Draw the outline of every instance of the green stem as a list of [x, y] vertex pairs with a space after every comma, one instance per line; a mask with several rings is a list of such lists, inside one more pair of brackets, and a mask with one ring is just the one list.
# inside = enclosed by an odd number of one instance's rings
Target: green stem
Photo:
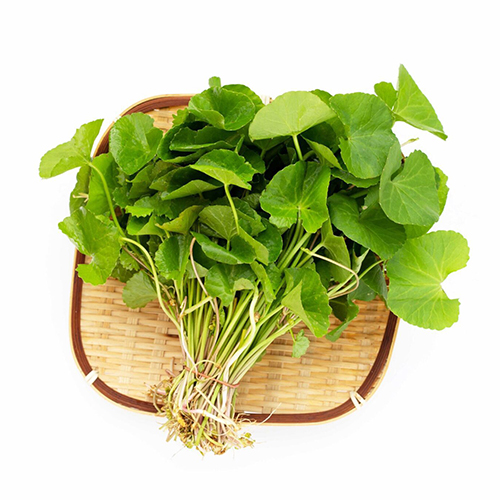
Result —
[[235, 152], [238, 154], [244, 141], [244, 135], [241, 135], [240, 139], [239, 139], [237, 144], [235, 148]]
[[[199, 445], [200, 442], [203, 435], [203, 431], [206, 424], [209, 418], [205, 416], [203, 420], [195, 440], [195, 446]], [[211, 401], [212, 405], [214, 405], [220, 390], [220, 384], [217, 384], [214, 391]]]
[[292, 323], [288, 323], [274, 331], [272, 331], [260, 339], [259, 343], [255, 345], [252, 349], [243, 356], [237, 366], [234, 367], [231, 379], [232, 383], [238, 383], [243, 377], [254, 365], [260, 356], [274, 340], [281, 336], [301, 322], [300, 318], [292, 321]]
[[230, 205], [232, 210], [235, 221], [237, 233], [238, 235], [240, 231], [239, 225], [239, 221], [235, 205], [229, 191], [229, 186], [228, 184], [224, 184], [224, 189]]
[[300, 160], [302, 161], [303, 160], [303, 156], [301, 151], [297, 135], [292, 135], [293, 139], [296, 150]]
[[297, 252], [301, 250], [301, 249], [310, 237], [312, 235], [309, 233], [305, 233], [302, 237], [297, 243], [289, 252], [282, 263], [278, 266], [280, 270], [282, 270], [287, 267], [289, 263], [290, 263], [297, 253]]
[[314, 155], [316, 153], [312, 150], [308, 152], [304, 155], [303, 160], [305, 161], [310, 157]]
[[385, 261], [381, 260], [378, 260], [371, 265], [359, 275], [359, 277], [360, 279], [366, 275], [369, 271], [378, 265]]
[[210, 296], [208, 296], [203, 299], [192, 306], [186, 309], [185, 308], [184, 315], [187, 315], [191, 313], [204, 305], [208, 302], [212, 301], [214, 299]]
[[[352, 280], [352, 277], [342, 283], [339, 284], [328, 292], [328, 295], [330, 298], [338, 292], [346, 285], [347, 285], [345, 290], [342, 290], [342, 293], [344, 293], [354, 286], [356, 284], [354, 283], [347, 284]], [[372, 269], [377, 265], [381, 265], [379, 264], [383, 262], [383, 260], [378, 260], [370, 266], [358, 276], [359, 281], [360, 280]]]
[[118, 222], [114, 208], [112, 200], [106, 180], [104, 176], [101, 172], [92, 162], [88, 162], [88, 164], [100, 177], [110, 210], [113, 221], [119, 232], [123, 237], [125, 234]]
[[251, 295], [247, 292], [245, 297], [245, 292], [240, 297], [239, 302], [237, 307], [228, 326], [224, 330], [221, 337], [217, 342], [218, 346], [213, 355], [215, 361], [220, 362], [225, 360], [233, 345], [238, 340], [238, 336], [234, 334], [241, 328], [242, 329], [244, 325], [243, 320], [234, 331], [235, 327], [240, 318], [242, 313], [246, 311], [247, 306], [251, 299]]
[[[208, 337], [210, 333], [209, 327], [212, 317], [212, 308], [208, 307], [203, 310], [200, 316], [203, 320], [203, 324], [201, 328], [201, 338], [198, 350], [196, 354], [197, 360], [198, 361], [205, 359], [205, 351]], [[204, 364], [200, 364], [198, 368], [202, 372], [206, 366]]]
[[295, 246], [298, 239], [301, 233], [302, 228], [300, 224], [301, 223], [297, 223], [292, 231], [291, 228], [286, 234], [286, 238], [287, 240], [281, 253], [276, 263], [278, 269], [285, 258], [286, 259], [291, 250]]
[[156, 288], [157, 296], [161, 307], [167, 316], [174, 324], [180, 332], [180, 326], [173, 314], [169, 311], [165, 305], [161, 292], [160, 284], [154, 263], [148, 251], [139, 243], [129, 238], [123, 237], [122, 236], [121, 240], [137, 246], [145, 256], [150, 264], [152, 273]]
[[274, 316], [275, 315], [284, 309], [285, 306], [281, 305], [275, 309], [264, 316], [259, 320], [260, 322], [264, 323]]
[[[306, 255], [295, 267], [299, 267], [298, 268], [302, 267], [312, 258], [310, 255]], [[310, 251], [313, 253], [317, 253], [324, 245], [323, 243], [320, 243]]]
[[[196, 337], [193, 326], [193, 315], [188, 315], [186, 319], [187, 348], [192, 358], [196, 351]], [[193, 292], [191, 284], [192, 280], [188, 280], [187, 285], [187, 295], [186, 293], [187, 300], [186, 305], [190, 308], [193, 304]]]

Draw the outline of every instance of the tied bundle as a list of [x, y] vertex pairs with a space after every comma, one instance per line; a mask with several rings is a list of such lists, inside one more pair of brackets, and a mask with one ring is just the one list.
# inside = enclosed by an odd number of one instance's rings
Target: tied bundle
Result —
[[[403, 148], [392, 129], [397, 120], [447, 139], [436, 113], [405, 68], [401, 65], [397, 89], [386, 81], [375, 85], [375, 95], [360, 93], [332, 95], [323, 90], [286, 92], [267, 105], [245, 85], [223, 85], [217, 77], [210, 80], [210, 88], [192, 97], [187, 108], [178, 112], [169, 131], [164, 134], [147, 114], [135, 113], [121, 117], [110, 129], [109, 152], [92, 158], [91, 151], [102, 124], [102, 119], [82, 125], [71, 140], [47, 152], [41, 160], [40, 175], [46, 179], [78, 167], [77, 181], [70, 198], [70, 214], [58, 226], [91, 262], [78, 266], [78, 274], [85, 282], [100, 286], [111, 276], [125, 283], [122, 300], [131, 308], [141, 308], [154, 299], [177, 328], [183, 356], [183, 369], [150, 389], [159, 414], [164, 416], [168, 438], [179, 438], [186, 446], [219, 453], [253, 444], [250, 435], [241, 428], [246, 422], [234, 413], [238, 387], [245, 374], [263, 357], [270, 344], [281, 335], [290, 335], [293, 341], [292, 357], [305, 355], [310, 341], [298, 324], [304, 324], [314, 336], [336, 341], [360, 310], [355, 302], [380, 297], [394, 313], [414, 325], [438, 330], [452, 325], [458, 318], [458, 300], [448, 298], [440, 285], [448, 274], [467, 265], [468, 245], [460, 234], [450, 231], [429, 232], [444, 209], [448, 192], [446, 175], [419, 149], [405, 156]], [[336, 327], [329, 326], [331, 313], [341, 321]]]

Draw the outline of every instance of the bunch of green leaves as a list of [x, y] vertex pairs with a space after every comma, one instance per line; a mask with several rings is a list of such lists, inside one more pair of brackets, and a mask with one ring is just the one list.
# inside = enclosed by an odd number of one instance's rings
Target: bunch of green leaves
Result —
[[[219, 78], [210, 79], [210, 88], [191, 98], [187, 108], [178, 112], [172, 128], [166, 134], [154, 126], [153, 118], [141, 113], [128, 114], [115, 122], [109, 135], [109, 152], [92, 158], [91, 151], [103, 120], [82, 125], [71, 140], [49, 151], [41, 160], [40, 176], [48, 178], [79, 167], [76, 185], [70, 197], [70, 215], [58, 226], [91, 261], [78, 267], [80, 278], [96, 286], [112, 276], [126, 283], [123, 299], [129, 307], [141, 307], [158, 297], [167, 313], [178, 325], [190, 282], [200, 286], [199, 301], [216, 300], [221, 324], [228, 321], [237, 302], [252, 292], [259, 296], [256, 313], [262, 317], [279, 310], [290, 323], [302, 321], [314, 335], [336, 340], [360, 310], [356, 302], [381, 298], [395, 314], [412, 324], [426, 328], [441, 329], [452, 325], [458, 318], [458, 300], [448, 298], [440, 285], [448, 274], [465, 266], [469, 256], [465, 238], [453, 231], [430, 231], [444, 209], [448, 192], [446, 175], [420, 150], [405, 156], [392, 129], [397, 120], [447, 139], [434, 109], [404, 67], [400, 67], [397, 89], [386, 81], [375, 85], [375, 94], [356, 93], [332, 95], [322, 90], [287, 92], [265, 106], [257, 95], [245, 85], [221, 85]], [[309, 343], [304, 333], [293, 335], [295, 357], [304, 353]], [[331, 327], [329, 318], [333, 312], [341, 324]], [[274, 315], [275, 324], [284, 319]]]
[[[227, 449], [251, 444], [248, 435], [240, 436], [234, 416], [235, 387], [276, 338], [289, 332], [293, 341], [292, 357], [301, 357], [308, 349], [311, 337], [293, 329], [303, 322], [314, 336], [336, 341], [359, 312], [359, 303], [380, 297], [395, 314], [414, 325], [437, 330], [457, 322], [459, 301], [447, 297], [441, 285], [449, 274], [466, 266], [469, 251], [464, 237], [453, 231], [430, 231], [443, 212], [448, 192], [446, 175], [420, 150], [406, 156], [392, 128], [398, 119], [446, 140], [442, 126], [434, 110], [405, 68], [401, 65], [397, 88], [385, 81], [375, 85], [375, 94], [356, 93], [332, 95], [322, 90], [286, 92], [267, 105], [245, 85], [224, 85], [214, 76], [208, 89], [190, 99], [189, 105], [175, 116], [172, 128], [164, 134], [147, 114], [133, 113], [119, 118], [109, 132], [109, 152], [92, 158], [91, 152], [103, 120], [84, 124], [69, 141], [43, 155], [39, 174], [46, 179], [77, 168], [77, 181], [70, 197], [70, 214], [58, 226], [89, 260], [77, 268], [80, 278], [96, 286], [104, 283], [111, 276], [125, 283], [122, 300], [131, 308], [139, 308], [156, 299], [178, 330], [187, 368], [171, 380], [160, 398], [169, 436], [179, 437], [187, 446], [222, 453]], [[332, 313], [339, 321], [330, 322]]]

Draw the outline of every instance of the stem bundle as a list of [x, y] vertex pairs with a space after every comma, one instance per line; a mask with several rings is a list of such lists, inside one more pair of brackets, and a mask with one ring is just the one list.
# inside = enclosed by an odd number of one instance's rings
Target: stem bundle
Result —
[[[210, 451], [218, 455], [232, 448], [240, 448], [253, 445], [250, 434], [242, 431], [243, 424], [249, 421], [235, 415], [235, 401], [239, 385], [244, 376], [260, 359], [273, 341], [299, 324], [300, 319], [284, 307], [278, 298], [269, 304], [259, 288], [239, 292], [229, 306], [222, 307], [219, 300], [209, 296], [202, 280], [198, 274], [192, 255], [194, 238], [191, 243], [191, 262], [196, 279], [181, 278], [176, 284], [174, 301], [179, 307], [173, 308], [162, 289], [156, 273], [152, 273], [161, 307], [177, 326], [183, 357], [183, 369], [178, 375], [173, 374], [150, 390], [159, 415], [165, 417], [167, 421], [162, 426], [168, 433], [167, 439], [179, 439], [188, 447], [193, 447], [204, 453]], [[318, 254], [303, 248], [315, 235], [306, 234], [298, 223], [291, 231], [289, 242], [282, 254], [279, 264], [286, 267], [293, 260], [299, 268], [306, 265]], [[360, 279], [352, 270], [352, 278], [328, 293], [331, 299], [355, 289]], [[132, 240], [124, 239], [137, 260], [145, 256], [149, 264], [150, 257], [146, 249]], [[143, 256], [135, 255], [135, 249], [140, 250]], [[341, 265], [325, 257], [333, 264]]]

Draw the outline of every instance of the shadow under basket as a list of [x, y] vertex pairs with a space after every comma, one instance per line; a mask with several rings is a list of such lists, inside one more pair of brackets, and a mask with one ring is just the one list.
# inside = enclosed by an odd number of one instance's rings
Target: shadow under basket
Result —
[[[278, 338], [268, 349], [263, 359], [248, 372], [237, 391], [236, 412], [257, 423], [276, 424], [308, 424], [329, 421], [350, 413], [373, 394], [378, 387], [387, 369], [396, 335], [399, 319], [388, 310], [380, 299], [369, 302], [359, 302], [360, 313], [335, 343], [314, 337], [302, 323], [295, 330], [304, 329], [311, 342], [307, 354], [298, 359], [291, 357], [292, 343], [289, 335]], [[122, 301], [123, 284], [114, 279], [109, 279], [106, 284], [96, 287], [82, 282], [76, 272], [76, 267], [85, 261], [85, 256], [76, 252], [71, 304], [71, 343], [76, 362], [86, 379], [98, 392], [109, 400], [124, 407], [155, 415], [156, 410], [148, 393], [148, 388], [167, 378], [166, 370], [178, 373], [182, 368], [182, 356], [176, 329], [165, 315], [156, 300], [142, 309], [130, 310]], [[190, 95], [165, 95], [144, 100], [127, 109], [122, 115], [141, 111], [152, 116], [157, 127], [167, 131], [172, 126], [172, 115], [186, 106], [190, 99]], [[108, 152], [109, 127], [97, 146], [96, 155]], [[338, 324], [338, 320], [331, 316], [331, 326]]]

